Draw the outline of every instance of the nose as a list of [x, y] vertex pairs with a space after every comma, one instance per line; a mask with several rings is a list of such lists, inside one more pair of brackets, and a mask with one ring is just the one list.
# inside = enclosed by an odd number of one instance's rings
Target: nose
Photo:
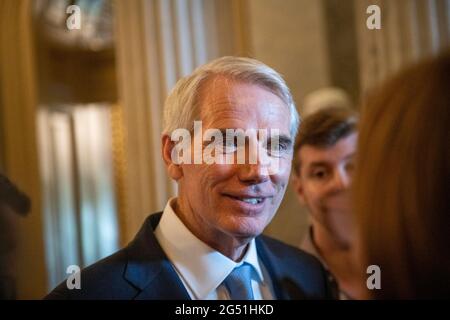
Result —
[[351, 183], [351, 178], [349, 174], [347, 173], [345, 169], [338, 169], [340, 170], [336, 170], [333, 178], [332, 185], [333, 190], [344, 190], [348, 189]]
[[[249, 150], [253, 148], [247, 148], [246, 153], [248, 156], [245, 160], [245, 164], [240, 165], [239, 175], [239, 179], [244, 182], [252, 184], [257, 184], [265, 182], [269, 180], [270, 176], [269, 171], [270, 161], [266, 152], [262, 147], [258, 146], [258, 148], [254, 148], [257, 150]], [[249, 153], [253, 153], [252, 155]]]
[[240, 171], [239, 172], [239, 179], [244, 182], [252, 184], [257, 184], [265, 182], [269, 180], [269, 172], [267, 166], [260, 164], [262, 163], [259, 163], [255, 164], [248, 164], [242, 165], [242, 167]]

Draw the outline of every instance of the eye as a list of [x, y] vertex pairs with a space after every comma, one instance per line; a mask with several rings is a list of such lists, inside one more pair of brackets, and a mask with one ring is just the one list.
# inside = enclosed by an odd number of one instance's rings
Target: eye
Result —
[[218, 149], [221, 150], [222, 153], [232, 153], [236, 151], [237, 149], [236, 143], [235, 143], [234, 139], [224, 139], [222, 143], [217, 145]]
[[310, 173], [310, 177], [314, 179], [321, 180], [326, 179], [328, 175], [328, 174], [327, 170], [323, 169], [317, 169], [319, 170], [314, 170]]
[[287, 151], [288, 151], [289, 147], [288, 144], [280, 141], [273, 141], [269, 140], [267, 144], [267, 150], [269, 155], [272, 156], [276, 156], [274, 157], [280, 156]]

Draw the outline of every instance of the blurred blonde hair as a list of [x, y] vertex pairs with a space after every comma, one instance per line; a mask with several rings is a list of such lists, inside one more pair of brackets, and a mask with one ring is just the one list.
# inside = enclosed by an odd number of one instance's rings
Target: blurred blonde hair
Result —
[[364, 269], [373, 264], [381, 267], [381, 290], [373, 290], [367, 294], [374, 298], [415, 298], [450, 297], [450, 210], [449, 205], [450, 175], [450, 51], [434, 59], [425, 61], [402, 72], [374, 92], [364, 103], [360, 124], [356, 169], [353, 182], [354, 205], [359, 234], [359, 255]]

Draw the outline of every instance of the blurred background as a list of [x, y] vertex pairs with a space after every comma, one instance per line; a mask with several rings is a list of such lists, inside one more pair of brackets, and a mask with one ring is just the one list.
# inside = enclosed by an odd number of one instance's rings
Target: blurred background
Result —
[[[284, 75], [302, 115], [305, 96], [319, 89], [335, 86], [346, 91], [355, 109], [365, 92], [401, 67], [422, 57], [435, 54], [450, 43], [450, 0], [100, 0], [0, 0], [0, 169], [32, 199], [32, 209], [27, 217], [15, 217], [18, 239], [17, 262], [17, 294], [20, 299], [40, 298], [67, 276], [66, 269], [69, 265], [86, 266], [127, 244], [133, 237], [147, 215], [163, 209], [167, 199], [175, 193], [175, 186], [167, 177], [160, 154], [160, 137], [163, 102], [168, 92], [178, 79], [209, 60], [225, 55], [251, 56], [269, 65]], [[265, 232], [290, 244], [298, 246], [307, 228], [307, 215], [289, 188], [278, 214]], [[369, 30], [366, 24], [368, 7], [374, 4], [381, 8], [381, 30]], [[79, 29], [75, 28], [74, 14], [81, 17]], [[72, 5], [78, 6], [79, 12], [67, 9]]]

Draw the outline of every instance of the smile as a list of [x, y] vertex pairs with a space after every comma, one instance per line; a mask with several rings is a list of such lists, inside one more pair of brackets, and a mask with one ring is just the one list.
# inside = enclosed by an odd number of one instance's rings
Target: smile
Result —
[[266, 199], [268, 199], [269, 198], [264, 196], [262, 197], [245, 195], [245, 196], [232, 195], [226, 194], [226, 196], [234, 200], [237, 200], [243, 204], [249, 205], [252, 206], [259, 206], [264, 204]]
[[238, 200], [251, 204], [258, 204], [263, 202], [264, 200], [264, 198], [235, 198]]

